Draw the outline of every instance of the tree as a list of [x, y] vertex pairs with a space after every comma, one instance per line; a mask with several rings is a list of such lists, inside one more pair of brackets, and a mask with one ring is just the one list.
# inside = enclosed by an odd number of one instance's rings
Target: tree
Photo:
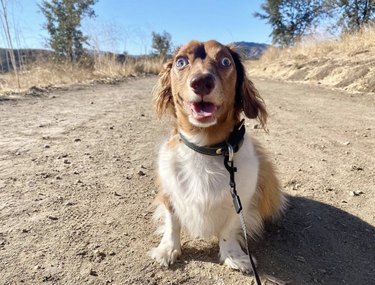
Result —
[[268, 0], [260, 6], [264, 13], [255, 13], [255, 17], [265, 20], [271, 25], [273, 30], [271, 34], [273, 43], [278, 45], [285, 46], [293, 45], [296, 41], [315, 27], [319, 19], [324, 15], [323, 10], [323, 4], [324, 0], [303, 0], [299, 1], [287, 0]]
[[83, 45], [87, 43], [88, 37], [84, 35], [80, 29], [82, 19], [86, 16], [90, 18], [96, 16], [92, 7], [98, 0], [43, 0], [39, 6], [43, 14], [46, 18], [47, 22], [45, 27], [50, 35], [49, 44], [56, 54], [58, 59], [66, 59], [71, 62], [75, 62], [82, 58], [85, 53], [84, 50]]
[[164, 31], [163, 34], [155, 33], [157, 32], [152, 32], [152, 48], [156, 50], [155, 54], [165, 58], [171, 50], [172, 47], [171, 36], [168, 32]]
[[294, 44], [296, 40], [314, 30], [320, 23], [324, 19], [328, 19], [328, 22], [335, 23], [329, 29], [337, 30], [340, 32], [349, 32], [356, 31], [365, 25], [375, 21], [375, 0], [303, 0], [299, 1], [285, 0], [267, 0], [261, 5], [262, 13], [255, 13], [255, 16], [268, 22], [272, 27], [272, 32], [271, 34], [273, 43], [282, 46], [290, 46]]
[[327, 2], [327, 6], [337, 18], [336, 26], [340, 28], [346, 32], [354, 32], [359, 30], [363, 26], [375, 21], [375, 0], [332, 0]]
[[[13, 70], [15, 74], [18, 88], [20, 88], [20, 83], [17, 64], [14, 51], [12, 38], [10, 32], [8, 13], [7, 5], [7, 1], [5, 0], [1, 0], [0, 2], [1, 4], [0, 17], [3, 30], [6, 40], [8, 48], [6, 52], [6, 56], [8, 57], [8, 52], [9, 54]], [[7, 63], [9, 66], [9, 63], [7, 59]], [[8, 66], [8, 70], [10, 69]]]

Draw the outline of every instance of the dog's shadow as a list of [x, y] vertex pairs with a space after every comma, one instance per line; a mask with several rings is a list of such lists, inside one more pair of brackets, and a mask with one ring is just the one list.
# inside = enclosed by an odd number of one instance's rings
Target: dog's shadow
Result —
[[375, 279], [375, 227], [344, 211], [323, 203], [299, 197], [290, 197], [288, 210], [282, 220], [277, 224], [267, 226], [264, 238], [252, 248], [258, 260], [259, 269], [263, 273], [273, 275], [283, 280], [288, 280], [292, 284], [373, 284]]
[[[284, 217], [276, 224], [267, 224], [264, 236], [259, 241], [250, 245], [252, 253], [258, 259], [258, 269], [261, 276], [269, 275], [288, 282], [287, 284], [354, 284], [359, 285], [374, 284], [375, 276], [375, 227], [344, 211], [323, 203], [299, 197], [289, 197], [289, 206]], [[203, 250], [194, 248], [194, 246], [183, 246], [182, 264], [178, 263], [175, 268], [190, 260], [195, 260], [218, 263], [218, 245], [213, 245]]]

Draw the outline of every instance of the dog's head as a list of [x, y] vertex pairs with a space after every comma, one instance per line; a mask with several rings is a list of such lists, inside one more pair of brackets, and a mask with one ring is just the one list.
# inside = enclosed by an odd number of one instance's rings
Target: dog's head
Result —
[[259, 95], [252, 82], [247, 78], [245, 69], [238, 54], [233, 46], [225, 46], [213, 40], [205, 42], [192, 41], [180, 47], [176, 52], [172, 60], [166, 63], [161, 73], [157, 84], [154, 89], [154, 94], [156, 110], [159, 117], [168, 112], [177, 118], [177, 126], [184, 131], [210, 130], [226, 127], [230, 131], [239, 120], [242, 111], [248, 119], [258, 118], [262, 126], [265, 127], [267, 115], [263, 100]]

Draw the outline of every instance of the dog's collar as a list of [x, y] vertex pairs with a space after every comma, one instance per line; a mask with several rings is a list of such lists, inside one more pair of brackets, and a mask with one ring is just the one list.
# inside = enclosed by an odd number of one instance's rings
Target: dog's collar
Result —
[[210, 146], [200, 146], [191, 142], [180, 132], [179, 134], [182, 142], [191, 149], [199, 153], [212, 156], [218, 156], [222, 155], [226, 156], [229, 155], [228, 146], [229, 144], [233, 148], [233, 152], [236, 153], [241, 147], [244, 139], [245, 129], [244, 122], [244, 118], [234, 129], [227, 140], [217, 144]]

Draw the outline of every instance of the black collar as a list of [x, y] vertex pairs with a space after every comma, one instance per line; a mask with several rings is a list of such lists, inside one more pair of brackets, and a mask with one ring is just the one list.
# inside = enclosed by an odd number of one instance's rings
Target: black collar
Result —
[[227, 156], [228, 154], [228, 143], [232, 146], [234, 154], [241, 148], [244, 138], [245, 130], [244, 122], [244, 118], [234, 129], [227, 140], [217, 144], [210, 146], [200, 146], [189, 141], [186, 137], [179, 133], [181, 139], [183, 143], [191, 149], [199, 153], [212, 156], [218, 156], [222, 155]]

